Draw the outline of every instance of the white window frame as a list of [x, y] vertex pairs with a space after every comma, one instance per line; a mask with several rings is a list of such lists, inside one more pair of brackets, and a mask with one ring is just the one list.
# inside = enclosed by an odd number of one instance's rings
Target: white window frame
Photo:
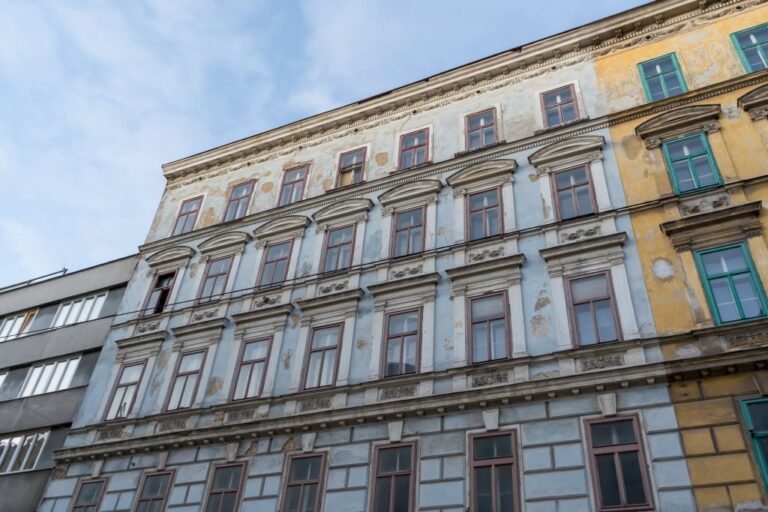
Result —
[[[53, 361], [50, 361], [30, 367], [23, 385], [19, 393], [19, 398], [23, 398], [43, 394], [64, 390], [69, 388], [78, 368], [81, 358], [78, 354], [76, 357]], [[51, 371], [46, 373], [47, 368], [51, 368]]]
[[[98, 293], [79, 297], [60, 304], [53, 321], [51, 325], [54, 328], [62, 327], [96, 319], [98, 318], [108, 295], [108, 291], [104, 291]], [[72, 312], [76, 304], [78, 304], [77, 312], [73, 319]], [[85, 305], [89, 300], [92, 301], [88, 309], [86, 310]], [[89, 311], [86, 317], [82, 318], [85, 311]]]
[[[43, 431], [4, 437], [0, 438], [0, 466], [5, 465], [5, 461], [11, 456], [10, 462], [7, 465], [9, 468], [13, 466], [21, 453], [27, 439], [32, 438], [30, 449], [24, 454], [24, 460], [20, 469], [15, 471], [0, 471], [0, 475], [34, 470], [43, 452], [50, 433], [49, 431]], [[31, 465], [29, 460], [35, 444], [42, 437], [42, 444], [39, 451]], [[10, 444], [12, 439], [20, 439], [15, 450], [11, 451], [6, 449]]]
[[36, 310], [25, 311], [25, 312], [5, 317], [0, 324], [0, 342], [8, 341], [16, 338], [22, 336], [27, 333], [36, 313]]

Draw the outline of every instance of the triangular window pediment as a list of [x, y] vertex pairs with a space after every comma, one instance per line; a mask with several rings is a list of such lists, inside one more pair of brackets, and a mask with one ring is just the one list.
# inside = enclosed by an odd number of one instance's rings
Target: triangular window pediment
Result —
[[740, 97], [737, 102], [739, 106], [749, 113], [753, 120], [766, 119], [768, 112], [768, 85], [764, 85], [755, 89]]

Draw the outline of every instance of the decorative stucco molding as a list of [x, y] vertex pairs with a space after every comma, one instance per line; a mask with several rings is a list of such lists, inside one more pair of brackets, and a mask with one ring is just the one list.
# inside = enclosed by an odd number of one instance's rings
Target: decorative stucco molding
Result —
[[747, 93], [739, 98], [737, 103], [744, 111], [749, 113], [753, 121], [768, 119], [768, 85], [763, 85]]
[[301, 312], [301, 325], [308, 325], [318, 318], [324, 319], [333, 318], [341, 319], [355, 316], [358, 302], [363, 294], [363, 289], [355, 289], [349, 291], [326, 295], [310, 299], [301, 300], [297, 300], [296, 304]]
[[643, 139], [647, 148], [652, 149], [660, 146], [663, 141], [684, 135], [702, 131], [707, 133], [719, 131], [720, 127], [718, 121], [721, 111], [720, 105], [699, 105], [694, 105], [679, 107], [660, 114], [641, 124], [636, 129], [636, 134]]
[[739, 241], [762, 234], [762, 225], [759, 218], [762, 206], [760, 200], [710, 211], [661, 224], [660, 228], [670, 239], [675, 250], [680, 252], [715, 246]]
[[213, 319], [189, 325], [173, 328], [172, 331], [176, 339], [175, 339], [172, 350], [177, 351], [204, 348], [219, 341], [221, 334], [227, 323], [227, 318], [215, 318]]
[[454, 196], [464, 195], [469, 191], [481, 188], [495, 186], [499, 186], [512, 181], [513, 179], [512, 175], [517, 168], [517, 162], [513, 159], [500, 159], [483, 162], [469, 166], [451, 175], [446, 181], [454, 190]]
[[114, 341], [117, 347], [117, 360], [121, 362], [128, 362], [146, 359], [155, 355], [159, 352], [161, 345], [165, 339], [165, 332], [155, 332], [118, 340]]
[[147, 257], [145, 261], [151, 268], [166, 267], [178, 267], [186, 265], [195, 253], [194, 249], [184, 246], [177, 246], [159, 251]]
[[508, 287], [521, 283], [521, 269], [525, 259], [524, 254], [515, 254], [510, 256], [487, 260], [447, 270], [446, 273], [453, 283], [454, 295], [462, 295], [476, 288], [487, 288], [501, 285]]
[[202, 254], [207, 255], [241, 252], [245, 244], [251, 239], [247, 233], [238, 231], [230, 231], [212, 237], [204, 241], [199, 244], [199, 249]]
[[538, 173], [545, 173], [593, 161], [602, 159], [602, 149], [605, 143], [604, 137], [597, 135], [586, 135], [573, 137], [550, 144], [530, 155], [528, 161], [536, 168]]
[[367, 219], [367, 214], [374, 203], [369, 199], [363, 198], [358, 198], [333, 203], [321, 209], [311, 216], [318, 226], [319, 231], [325, 230], [330, 226], [335, 226], [359, 222]]
[[385, 214], [390, 214], [396, 209], [406, 208], [431, 203], [437, 201], [437, 195], [442, 187], [442, 183], [438, 180], [432, 179], [426, 179], [417, 181], [408, 182], [391, 189], [379, 196], [379, 201], [383, 208]]
[[414, 297], [418, 297], [419, 304], [434, 301], [436, 292], [435, 288], [439, 280], [439, 275], [437, 272], [418, 276], [384, 282], [367, 286], [368, 290], [374, 297], [374, 309], [382, 308], [387, 304], [391, 302], [399, 303], [411, 301]]
[[280, 331], [284, 329], [287, 316], [291, 313], [293, 306], [289, 304], [280, 305], [246, 312], [238, 314], [232, 316], [236, 326], [235, 339], [242, 339], [249, 336], [254, 332], [267, 332], [272, 333], [276, 331]]
[[306, 228], [311, 221], [308, 217], [296, 215], [280, 217], [266, 223], [253, 231], [254, 237], [258, 240], [258, 244], [262, 245], [270, 241], [285, 239], [290, 239], [302, 237]]
[[542, 249], [538, 252], [548, 264], [550, 276], [571, 275], [585, 271], [588, 267], [607, 268], [624, 262], [623, 245], [627, 239], [627, 235], [624, 231], [606, 235], [558, 245]]

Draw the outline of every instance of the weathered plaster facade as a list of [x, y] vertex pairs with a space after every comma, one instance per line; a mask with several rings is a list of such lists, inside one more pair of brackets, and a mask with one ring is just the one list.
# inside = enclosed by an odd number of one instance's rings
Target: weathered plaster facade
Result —
[[[510, 433], [514, 448], [515, 496], [524, 510], [599, 510], [601, 505], [589, 432], [591, 420], [633, 421], [646, 496], [642, 510], [694, 510], [702, 501], [682, 429], [678, 389], [668, 385], [668, 376], [700, 371], [700, 353], [681, 350], [670, 364], [670, 346], [727, 339], [714, 324], [686, 322], [687, 310], [658, 303], [681, 289], [680, 282], [665, 289], [649, 274], [654, 249], [668, 261], [656, 269], [675, 283], [682, 265], [660, 225], [682, 216], [644, 216], [677, 208], [678, 201], [646, 145], [658, 133], [653, 126], [641, 137], [634, 129], [667, 109], [643, 101], [642, 91], [626, 79], [657, 45], [741, 16], [758, 24], [763, 8], [755, 1], [703, 2], [674, 0], [657, 2], [436, 76], [377, 97], [165, 165], [166, 189], [84, 402], [63, 450], [56, 455], [62, 471], [49, 484], [40, 510], [66, 511], [83, 485], [95, 482], [101, 489], [100, 511], [133, 510], [145, 478], [159, 472], [171, 475], [167, 510], [200, 511], [208, 502], [217, 465], [244, 464], [237, 500], [242, 510], [282, 511], [289, 462], [297, 457], [321, 456], [322, 511], [372, 511], [376, 453], [389, 446], [413, 443], [412, 510], [460, 511], [474, 506], [472, 439], [479, 433]], [[574, 311], [574, 284], [588, 277], [602, 279], [610, 299], [614, 331], [610, 342], [583, 344]], [[387, 375], [388, 318], [414, 311], [418, 349], [408, 374]], [[472, 337], [473, 305], [488, 297], [499, 300], [502, 338], [484, 356]], [[566, 216], [557, 179], [576, 168], [588, 184], [590, 214]], [[497, 233], [473, 238], [468, 203], [473, 194], [495, 190]], [[540, 94], [568, 86], [579, 115], [560, 125], [546, 128]], [[465, 116], [495, 108], [496, 142], [467, 151]], [[255, 396], [241, 400], [237, 386], [247, 344], [264, 341], [264, 351], [247, 365], [263, 365]], [[755, 86], [766, 74], [744, 75], [732, 64], [728, 76], [699, 76], [679, 102], [729, 81]], [[336, 188], [340, 154], [365, 147], [364, 181]], [[398, 150], [406, 133], [428, 129], [423, 164], [400, 170]], [[350, 257], [345, 268], [324, 273], [330, 233], [348, 228]], [[395, 258], [399, 220], [416, 211], [420, 220], [413, 253]], [[245, 216], [222, 223], [234, 186], [254, 181]], [[201, 354], [190, 393], [181, 399], [172, 392], [185, 356]], [[296, 201], [278, 207], [287, 172], [306, 165], [306, 182]], [[190, 231], [175, 235], [184, 202], [201, 197]], [[310, 362], [318, 352], [333, 370], [310, 380]], [[166, 275], [165, 307], [154, 308], [150, 293]], [[129, 384], [135, 397], [123, 407], [113, 408], [115, 392]], [[727, 124], [746, 114], [724, 110], [717, 118], [724, 139]], [[734, 487], [738, 503], [757, 503], [747, 487]], [[333, 332], [335, 344], [315, 346], [315, 334]], [[731, 365], [748, 364], [744, 350], [727, 353]], [[751, 183], [733, 192], [753, 204]], [[126, 368], [140, 369], [134, 381], [124, 377]], [[279, 267], [286, 277], [265, 282]], [[756, 176], [763, 174], [759, 165], [744, 164]], [[675, 223], [666, 232], [691, 233]], [[753, 257], [762, 266], [768, 261], [753, 251]], [[754, 209], [742, 218], [760, 218]]]

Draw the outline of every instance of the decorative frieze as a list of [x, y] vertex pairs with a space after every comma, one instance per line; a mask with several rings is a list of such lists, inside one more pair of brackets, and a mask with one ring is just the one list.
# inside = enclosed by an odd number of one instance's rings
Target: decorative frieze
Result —
[[710, 196], [693, 200], [680, 202], [679, 209], [682, 216], [686, 216], [693, 215], [719, 209], [730, 205], [729, 195], [725, 194], [721, 194], [714, 196]]
[[589, 371], [624, 366], [625, 364], [624, 354], [620, 353], [616, 353], [614, 354], [601, 354], [597, 356], [589, 358], [583, 358], [579, 359], [580, 366], [582, 371]]
[[318, 294], [322, 295], [326, 295], [335, 292], [343, 291], [348, 288], [349, 280], [345, 280], [332, 282], [328, 282], [318, 285]]
[[381, 388], [379, 397], [381, 401], [394, 400], [404, 398], [411, 398], [417, 396], [417, 386], [415, 385], [406, 385]]
[[742, 333], [731, 335], [726, 337], [727, 342], [731, 348], [749, 348], [761, 346], [768, 344], [768, 331], [754, 331], [752, 332]]
[[753, 202], [725, 207], [667, 222], [661, 224], [660, 228], [670, 239], [675, 250], [679, 252], [736, 242], [755, 236], [760, 236], [763, 228], [759, 218], [761, 211], [761, 200]]
[[299, 401], [298, 407], [300, 412], [305, 412], [319, 410], [330, 409], [332, 404], [332, 396], [323, 396], [321, 397], [315, 397], [304, 399]]
[[390, 279], [401, 279], [407, 277], [418, 275], [423, 273], [423, 264], [419, 263], [415, 263], [392, 268], [389, 273]]
[[188, 417], [178, 417], [160, 421], [155, 425], [155, 433], [162, 433], [180, 430], [186, 430]]
[[566, 243], [573, 242], [589, 238], [592, 238], [601, 234], [601, 226], [597, 223], [596, 225], [586, 226], [571, 230], [560, 232], [559, 239], [561, 243]]
[[508, 372], [504, 371], [496, 371], [473, 375], [471, 377], [471, 388], [489, 386], [499, 384], [504, 384], [509, 382]]
[[493, 259], [501, 257], [505, 255], [505, 248], [503, 244], [499, 246], [485, 248], [481, 250], [475, 251], [470, 251], [468, 254], [468, 259], [470, 263], [475, 263], [484, 261], [488, 259]]
[[101, 428], [96, 431], [96, 441], [100, 442], [105, 441], [117, 439], [122, 439], [124, 434], [124, 427], [120, 426], [113, 426], [111, 427]]
[[229, 412], [225, 415], [224, 423], [235, 423], [253, 420], [256, 416], [257, 412], [257, 408], [253, 407]]

